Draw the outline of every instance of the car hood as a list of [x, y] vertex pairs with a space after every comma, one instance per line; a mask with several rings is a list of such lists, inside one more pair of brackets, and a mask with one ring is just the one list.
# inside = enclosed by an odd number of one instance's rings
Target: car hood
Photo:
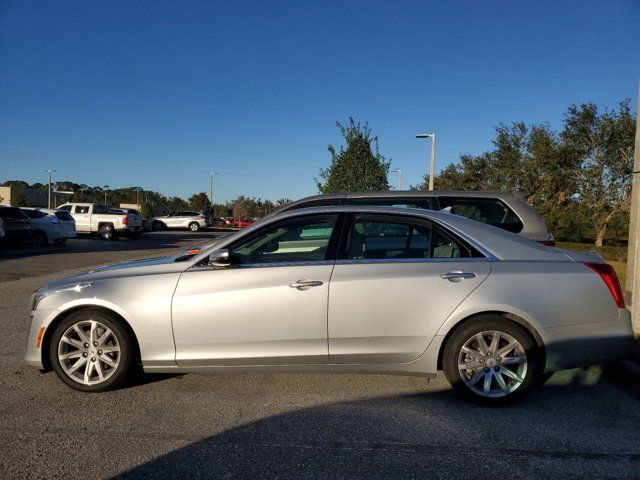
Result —
[[41, 290], [47, 290], [64, 288], [78, 284], [126, 276], [156, 275], [161, 274], [178, 273], [183, 271], [190, 266], [192, 262], [186, 261], [176, 261], [180, 256], [168, 256], [131, 261], [108, 265], [73, 274], [60, 280], [45, 285]]

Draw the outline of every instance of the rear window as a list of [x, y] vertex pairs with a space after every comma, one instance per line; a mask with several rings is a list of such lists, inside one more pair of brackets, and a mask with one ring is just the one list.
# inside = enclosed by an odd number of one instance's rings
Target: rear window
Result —
[[504, 203], [498, 199], [478, 198], [444, 197], [440, 196], [438, 198], [441, 209], [446, 209], [451, 213], [494, 226], [510, 232], [517, 233], [521, 232], [523, 228], [523, 223], [515, 213]]
[[31, 219], [39, 219], [44, 217], [47, 216], [47, 213], [35, 210], [24, 209], [22, 212]]
[[58, 211], [54, 213], [56, 214], [55, 215], [59, 220], [64, 221], [72, 221], [73, 219], [73, 217], [66, 211]]
[[352, 205], [390, 206], [392, 207], [407, 208], [416, 208], [430, 210], [438, 210], [438, 205], [435, 197], [372, 197], [364, 198], [347, 198], [347, 204]]
[[29, 219], [20, 209], [12, 207], [4, 207], [0, 209], [0, 218], [7, 219]]

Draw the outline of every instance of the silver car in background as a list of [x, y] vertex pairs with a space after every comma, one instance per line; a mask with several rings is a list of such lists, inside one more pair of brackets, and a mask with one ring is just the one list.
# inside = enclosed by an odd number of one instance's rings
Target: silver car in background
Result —
[[596, 255], [561, 251], [464, 217], [429, 210], [362, 206], [336, 206], [293, 210], [275, 215], [223, 239], [216, 247], [192, 257], [157, 258], [103, 267], [56, 281], [33, 294], [26, 361], [35, 368], [55, 370], [65, 384], [82, 391], [102, 391], [118, 385], [133, 365], [140, 363], [146, 372], [237, 372], [243, 371], [346, 372], [401, 374], [434, 377], [441, 368], [454, 389], [472, 401], [497, 405], [517, 399], [554, 370], [612, 360], [624, 355], [632, 339], [631, 323], [614, 270]]
[[160, 231], [168, 229], [188, 229], [195, 232], [199, 231], [201, 229], [209, 227], [210, 223], [209, 219], [206, 214], [201, 212], [189, 211], [179, 211], [163, 216], [156, 216], [150, 220], [152, 230], [156, 231]]

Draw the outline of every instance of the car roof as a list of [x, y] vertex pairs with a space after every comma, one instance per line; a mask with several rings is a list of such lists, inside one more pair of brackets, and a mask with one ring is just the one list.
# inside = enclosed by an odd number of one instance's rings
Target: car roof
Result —
[[559, 250], [545, 246], [516, 234], [464, 217], [445, 212], [413, 208], [382, 206], [352, 205], [333, 206], [311, 207], [288, 210], [269, 217], [227, 237], [220, 243], [220, 247], [229, 244], [247, 233], [283, 219], [311, 214], [330, 213], [371, 213], [395, 216], [411, 216], [429, 219], [445, 227], [474, 246], [489, 258], [502, 260], [555, 261], [572, 261]]

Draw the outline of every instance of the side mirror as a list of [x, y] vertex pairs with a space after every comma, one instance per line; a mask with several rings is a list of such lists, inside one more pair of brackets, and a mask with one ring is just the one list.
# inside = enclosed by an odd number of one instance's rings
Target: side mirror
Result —
[[226, 267], [230, 266], [231, 262], [231, 256], [229, 250], [225, 249], [219, 249], [221, 250], [216, 250], [211, 253], [209, 257], [208, 264], [211, 267]]

